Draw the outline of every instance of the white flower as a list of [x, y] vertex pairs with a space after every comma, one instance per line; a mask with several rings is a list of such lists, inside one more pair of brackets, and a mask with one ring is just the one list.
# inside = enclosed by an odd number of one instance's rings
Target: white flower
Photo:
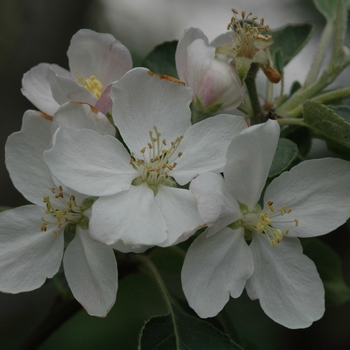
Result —
[[74, 101], [87, 103], [95, 107], [100, 111], [105, 114], [111, 110], [112, 104], [110, 97], [110, 90], [112, 85], [123, 76], [126, 72], [132, 68], [132, 61], [130, 53], [128, 49], [110, 34], [97, 33], [88, 29], [81, 29], [72, 38], [70, 46], [67, 53], [69, 61], [70, 72], [54, 64], [42, 63], [35, 67], [25, 74], [22, 80], [22, 93], [40, 110], [50, 115], [54, 114], [59, 106], [69, 101]]
[[[227, 29], [231, 28], [234, 32], [230, 41], [221, 41], [221, 45], [217, 45], [216, 53], [226, 54], [230, 57], [234, 58], [235, 65], [242, 83], [246, 76], [252, 62], [259, 63], [263, 71], [270, 81], [276, 83], [280, 81], [281, 77], [278, 71], [273, 67], [273, 63], [270, 56], [269, 48], [274, 42], [271, 35], [265, 33], [269, 28], [269, 26], [264, 24], [264, 18], [261, 18], [259, 25], [254, 22], [259, 19], [251, 13], [247, 15], [245, 11], [242, 11], [240, 20], [237, 16], [239, 12], [232, 8], [233, 15]], [[220, 39], [226, 38], [225, 33]]]
[[234, 66], [230, 64], [228, 58], [223, 55], [216, 55], [214, 46], [209, 44], [207, 38], [201, 30], [194, 28], [187, 29], [183, 37], [179, 42], [176, 51], [176, 66], [178, 74], [180, 80], [184, 81], [186, 85], [192, 88], [194, 92], [194, 103], [201, 106], [202, 108], [211, 109], [232, 110], [240, 105], [244, 96], [244, 88], [240, 81]]
[[[10, 135], [6, 145], [6, 164], [15, 187], [34, 205], [27, 205], [0, 213], [0, 291], [14, 293], [34, 290], [58, 272], [63, 256], [63, 264], [67, 280], [74, 296], [92, 316], [105, 316], [115, 302], [117, 287], [117, 267], [113, 249], [93, 240], [88, 229], [89, 212], [95, 199], [78, 193], [67, 188], [53, 179], [50, 172], [43, 159], [43, 151], [51, 147], [52, 133], [57, 126], [64, 125], [68, 127], [91, 127], [104, 134], [114, 135], [115, 129], [103, 114], [95, 112], [89, 105], [66, 104], [59, 109], [54, 117], [54, 123], [51, 117], [36, 111], [26, 111], [21, 131]], [[64, 230], [75, 233], [64, 253]]]
[[185, 239], [203, 223], [198, 214], [195, 196], [188, 190], [176, 187], [176, 182], [181, 185], [185, 185], [199, 174], [208, 171], [223, 171], [226, 149], [233, 136], [247, 126], [243, 117], [224, 115], [217, 116], [191, 126], [189, 104], [192, 98], [191, 89], [184, 86], [181, 82], [165, 76], [158, 76], [143, 68], [135, 68], [129, 72], [112, 88], [113, 108], [113, 118], [131, 154], [124, 147], [115, 137], [103, 136], [91, 130], [77, 130], [62, 128], [57, 132], [52, 150], [46, 152], [44, 157], [54, 176], [71, 188], [85, 194], [100, 197], [93, 206], [90, 224], [94, 238], [108, 244], [123, 243], [134, 249], [143, 246], [161, 245], [167, 246]]
[[304, 161], [272, 181], [267, 188], [262, 200], [263, 206], [257, 204], [261, 195], [275, 151], [279, 135], [278, 123], [270, 120], [265, 123], [248, 128], [234, 138], [227, 151], [227, 163], [224, 170], [224, 180], [220, 175], [209, 173], [201, 175], [192, 181], [190, 188], [197, 196], [200, 215], [207, 221], [208, 229], [193, 242], [186, 255], [182, 273], [183, 289], [191, 307], [202, 317], [213, 317], [225, 306], [230, 297], [239, 298], [245, 286], [250, 299], [258, 299], [265, 313], [275, 321], [289, 328], [303, 328], [322, 317], [324, 310], [324, 287], [313, 262], [303, 254], [301, 245], [297, 237], [311, 237], [326, 234], [344, 223], [350, 215], [350, 163], [339, 159], [324, 159]]

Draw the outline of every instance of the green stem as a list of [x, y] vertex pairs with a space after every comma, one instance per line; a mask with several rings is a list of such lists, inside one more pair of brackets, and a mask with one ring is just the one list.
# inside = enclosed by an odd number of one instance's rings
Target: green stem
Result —
[[310, 100], [314, 101], [318, 101], [324, 103], [337, 99], [350, 96], [350, 88], [341, 88], [343, 89], [339, 89], [331, 91], [326, 92], [315, 97]]
[[304, 119], [294, 118], [282, 118], [277, 120], [280, 126], [281, 125], [295, 125], [304, 126], [308, 126], [304, 121]]
[[253, 115], [251, 117], [251, 123], [252, 125], [262, 123], [264, 114], [261, 106], [260, 103], [257, 91], [256, 84], [256, 76], [259, 69], [259, 64], [253, 62], [249, 70], [245, 80], [246, 85], [253, 111]]
[[[145, 255], [141, 254], [138, 254], [134, 256], [135, 260], [141, 263], [143, 267], [147, 270], [154, 279], [156, 282], [163, 297], [163, 299], [170, 314], [173, 322], [175, 325], [175, 316], [172, 305], [171, 306], [170, 297], [168, 291], [158, 270], [151, 260]], [[177, 338], [177, 329], [174, 329], [176, 336]]]
[[[310, 99], [312, 101], [318, 101], [324, 103], [326, 103], [336, 99], [340, 99], [341, 98], [350, 96], [350, 88], [344, 88], [335, 90], [327, 92], [326, 92]], [[299, 117], [302, 113], [303, 109], [303, 105], [300, 105], [295, 108], [285, 113], [284, 116], [287, 118], [295, 118]]]
[[347, 47], [343, 47], [346, 29], [346, 14], [343, 7], [343, 1], [338, 2], [337, 14], [334, 22], [334, 32], [335, 32], [332, 56], [327, 66], [322, 73], [318, 80], [307, 86], [304, 86], [300, 89], [276, 110], [277, 114], [283, 117], [290, 116], [290, 111], [302, 105], [307, 99], [311, 99], [326, 87], [332, 83], [341, 72], [344, 69], [350, 64], [350, 53]]
[[329, 44], [334, 30], [333, 23], [332, 21], [328, 21], [322, 33], [316, 54], [310, 70], [304, 84], [304, 88], [308, 87], [310, 85], [316, 80], [320, 70], [325, 54], [325, 52]]

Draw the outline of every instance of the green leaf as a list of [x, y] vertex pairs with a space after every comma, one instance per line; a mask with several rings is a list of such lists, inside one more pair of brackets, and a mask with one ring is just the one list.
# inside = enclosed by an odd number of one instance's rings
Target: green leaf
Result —
[[297, 145], [293, 142], [285, 138], [281, 138], [278, 143], [277, 149], [269, 172], [269, 177], [274, 177], [278, 175], [282, 172], [286, 170], [296, 158], [298, 153], [298, 149]]
[[319, 136], [327, 141], [330, 141], [338, 144], [344, 146], [349, 149], [350, 147], [350, 123], [349, 123], [340, 117], [330, 108], [319, 102], [318, 101], [306, 101], [303, 107], [304, 111], [304, 119], [305, 123], [309, 125], [317, 134]]
[[159, 74], [166, 75], [177, 78], [178, 77], [175, 62], [175, 54], [177, 46], [178, 41], [173, 41], [169, 42], [166, 42], [155, 47], [153, 51], [146, 56], [140, 65], [149, 69], [153, 72]]
[[313, 0], [314, 3], [319, 12], [328, 20], [326, 21], [332, 21], [335, 17], [337, 8], [338, 0]]
[[327, 245], [315, 238], [302, 240], [304, 254], [314, 261], [315, 264], [325, 287], [325, 297], [327, 305], [342, 305], [350, 300], [350, 288], [344, 281], [342, 273], [341, 262], [335, 251]]
[[312, 131], [307, 127], [303, 127], [295, 125], [290, 125], [281, 131], [280, 137], [282, 138], [286, 138], [292, 141], [297, 145], [299, 150], [299, 154], [304, 157], [307, 155], [311, 148], [312, 144]]
[[166, 307], [162, 301], [162, 297], [153, 278], [142, 272], [130, 274], [120, 280], [116, 302], [112, 309], [105, 318], [92, 317], [87, 314], [85, 310], [82, 310], [68, 320], [58, 329], [51, 336], [40, 348], [40, 350], [81, 349], [87, 350], [106, 349], [113, 349], [124, 350], [137, 349], [139, 333], [146, 320], [153, 316], [166, 314], [167, 310]]
[[[296, 56], [309, 40], [312, 34], [314, 27], [313, 23], [304, 23], [306, 24], [288, 25], [278, 30], [268, 32], [271, 34], [274, 41], [270, 48], [271, 57], [275, 58], [275, 54], [279, 49], [282, 52], [283, 64], [285, 66], [290, 62], [292, 58]], [[276, 65], [276, 62], [273, 63]]]
[[340, 105], [338, 106], [327, 106], [331, 109], [341, 118], [350, 123], [350, 107], [346, 105]]
[[283, 49], [279, 48], [274, 52], [274, 57], [275, 67], [277, 70], [281, 75], [281, 77], [283, 77], [284, 71], [284, 63], [282, 50]]
[[294, 81], [290, 89], [290, 95], [292, 95], [298, 90], [301, 88], [301, 83], [298, 81]]
[[139, 350], [204, 350], [208, 349], [223, 350], [242, 350], [242, 348], [236, 344], [225, 335], [208, 323], [184, 313], [172, 302], [173, 314], [154, 317], [147, 321], [142, 329], [139, 344]]

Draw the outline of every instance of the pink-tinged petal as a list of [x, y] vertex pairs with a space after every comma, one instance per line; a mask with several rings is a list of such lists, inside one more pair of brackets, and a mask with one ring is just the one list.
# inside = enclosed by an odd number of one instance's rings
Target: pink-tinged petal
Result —
[[70, 69], [75, 78], [80, 75], [84, 79], [88, 79], [93, 75], [103, 84], [104, 88], [109, 84], [120, 79], [124, 74], [132, 68], [132, 60], [131, 55], [128, 49], [110, 34], [98, 33], [88, 29], [81, 29], [72, 37], [70, 46], [67, 53], [68, 56]]
[[234, 138], [227, 150], [227, 162], [224, 170], [224, 174], [228, 190], [233, 197], [241, 203], [247, 205], [250, 210], [253, 210], [259, 199], [267, 178], [269, 170], [273, 160], [279, 137], [280, 132], [280, 128], [277, 121], [268, 120], [266, 123], [252, 126], [246, 129]]
[[46, 63], [42, 63], [34, 67], [24, 74], [22, 81], [22, 87], [21, 91], [24, 96], [35, 106], [40, 110], [47, 114], [52, 116], [56, 111], [59, 105], [54, 99], [51, 92], [51, 87], [48, 78], [48, 72], [52, 65]]
[[103, 136], [92, 130], [86, 129], [79, 130], [70, 128], [61, 128], [57, 130], [54, 139], [54, 147], [44, 153], [44, 158], [52, 173], [58, 180], [74, 190], [84, 194], [95, 196], [109, 195], [129, 189], [132, 181], [139, 173], [130, 165], [130, 156], [121, 143], [115, 138], [109, 135]]
[[28, 111], [24, 113], [21, 131], [11, 134], [6, 142], [5, 153], [5, 159], [7, 168], [14, 185], [24, 196], [28, 200], [36, 204], [42, 205], [43, 197], [51, 193], [50, 189], [54, 186], [50, 171], [43, 159], [43, 152], [52, 146], [51, 139], [51, 128], [52, 122], [47, 116], [40, 112], [36, 111]]
[[210, 43], [210, 46], [216, 47], [222, 45], [228, 44], [232, 44], [233, 35], [234, 35], [232, 31], [220, 35], [216, 38]]
[[298, 239], [286, 237], [278, 244], [272, 248], [267, 239], [261, 235], [254, 235], [252, 242], [250, 245], [253, 255], [255, 268], [252, 276], [247, 282], [246, 289], [251, 299], [259, 299], [260, 304], [265, 313], [276, 322], [284, 326], [293, 329], [309, 327], [315, 321], [321, 318], [325, 310], [324, 301], [324, 288], [314, 263], [302, 253], [302, 248]]
[[208, 47], [208, 39], [200, 29], [196, 28], [191, 28], [184, 31], [184, 36], [180, 40], [177, 46], [175, 55], [176, 67], [178, 75], [180, 80], [186, 81], [187, 72], [188, 64], [187, 59], [188, 61], [188, 56], [187, 51], [190, 44], [194, 41], [201, 38]]
[[226, 162], [226, 152], [229, 144], [236, 134], [247, 128], [247, 124], [244, 118], [240, 116], [236, 116], [221, 114], [204, 120], [191, 126], [186, 132], [178, 148], [177, 152], [182, 152], [182, 157], [176, 160], [177, 165], [171, 174], [181, 186], [186, 184], [199, 174], [210, 171], [217, 172], [221, 172]]
[[97, 101], [94, 107], [103, 113], [106, 114], [109, 112], [111, 112], [113, 103], [111, 98], [110, 95], [111, 89], [113, 85], [114, 84], [109, 84], [104, 90], [100, 97]]
[[197, 208], [197, 204], [196, 197], [188, 190], [164, 186], [160, 185], [158, 188], [158, 192], [155, 198], [155, 202], [159, 208], [166, 223], [167, 227], [167, 239], [159, 245], [163, 247], [170, 246], [184, 241], [193, 234], [200, 228], [204, 226], [204, 221], [200, 217]]
[[198, 211], [207, 226], [210, 227], [210, 235], [214, 234], [242, 217], [238, 202], [231, 196], [227, 190], [224, 179], [221, 175], [209, 172], [200, 175], [191, 182], [190, 187], [190, 191], [194, 193], [197, 199]]
[[183, 79], [193, 90], [194, 95], [198, 95], [202, 86], [202, 82], [209, 69], [212, 62], [215, 56], [215, 47], [209, 47], [206, 42], [202, 39], [197, 39], [190, 44], [187, 49], [187, 57], [185, 69]]
[[65, 252], [63, 262], [66, 277], [70, 288], [74, 296], [82, 305], [90, 315], [94, 316], [105, 317], [115, 302], [118, 283], [118, 273], [116, 260], [112, 248], [95, 241], [90, 236], [88, 231], [84, 230], [77, 226], [77, 232], [72, 242], [68, 246]]
[[90, 129], [95, 131], [102, 135], [108, 135], [115, 136], [116, 130], [115, 128], [105, 115], [100, 112], [96, 109], [86, 104], [68, 103], [61, 106], [57, 111], [54, 116], [53, 121], [53, 130], [55, 130], [59, 127], [68, 127], [78, 129]]
[[0, 214], [0, 291], [10, 293], [17, 293], [36, 289], [43, 285], [47, 278], [51, 278], [58, 272], [63, 254], [63, 248], [64, 242], [62, 233], [55, 237], [52, 229], [45, 232], [40, 231], [42, 223], [41, 218], [44, 214], [44, 208], [33, 205], [29, 205], [5, 211]]
[[225, 228], [213, 236], [207, 238], [205, 232], [198, 237], [192, 244], [187, 252], [184, 262], [181, 276], [183, 289], [189, 304], [201, 318], [204, 318], [216, 316], [223, 308], [228, 301], [230, 296], [236, 298], [240, 296], [247, 280], [252, 274], [254, 269], [253, 258], [249, 248], [244, 239], [243, 230], [234, 230]]
[[70, 101], [87, 103], [94, 106], [97, 100], [96, 96], [79, 84], [74, 80], [70, 78], [61, 76], [56, 73], [53, 69], [48, 69], [48, 77], [50, 84], [52, 95], [58, 104], [61, 105]]
[[92, 216], [89, 224], [91, 237], [101, 242], [109, 245], [114, 244], [120, 241], [126, 245], [136, 249], [143, 245], [148, 246], [158, 245], [166, 239], [166, 224], [162, 216], [162, 214], [155, 201], [153, 191], [149, 189], [147, 185], [145, 184], [138, 186], [131, 186], [129, 190], [121, 192], [115, 195], [100, 197], [94, 204], [92, 208]]
[[[282, 230], [289, 229], [288, 235], [294, 237], [311, 237], [325, 234], [335, 229], [344, 223], [350, 216], [350, 162], [338, 159], [328, 158], [312, 160], [305, 161], [292, 168], [289, 172], [285, 172], [271, 182], [266, 191], [264, 197], [267, 201], [272, 199], [276, 211], [284, 205], [287, 209], [292, 208], [291, 213], [282, 216], [278, 216], [273, 219], [273, 226]], [[299, 220], [296, 227], [295, 219]]]
[[166, 139], [167, 143], [174, 141], [177, 136], [184, 133], [191, 126], [190, 119], [191, 114], [189, 106], [192, 99], [192, 90], [186, 87], [179, 82], [168, 80], [168, 77], [156, 75], [145, 68], [135, 68], [123, 76], [116, 85], [112, 87], [111, 95], [113, 102], [113, 119], [129, 149], [135, 153], [136, 158], [143, 158], [141, 151], [150, 141], [149, 131], [153, 131], [154, 136], [154, 125], [161, 134], [160, 139]]
[[216, 56], [212, 60], [210, 65], [202, 80], [198, 91], [195, 90], [194, 93], [201, 101], [203, 105], [208, 107], [212, 105], [220, 104], [220, 110], [231, 110], [239, 106], [243, 102], [245, 88], [241, 83], [235, 67], [228, 63], [227, 56]]

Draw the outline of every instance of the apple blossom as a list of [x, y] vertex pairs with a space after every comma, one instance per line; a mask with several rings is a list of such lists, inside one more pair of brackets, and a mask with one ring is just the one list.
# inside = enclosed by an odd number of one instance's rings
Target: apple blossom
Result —
[[289, 328], [302, 328], [310, 326], [312, 322], [321, 318], [324, 312], [324, 287], [313, 262], [303, 254], [301, 244], [297, 237], [312, 237], [328, 233], [344, 223], [350, 217], [350, 163], [343, 160], [329, 158], [304, 161], [272, 181], [267, 187], [260, 206], [259, 202], [275, 152], [279, 136], [279, 127], [276, 121], [269, 120], [264, 124], [255, 125], [243, 131], [233, 139], [227, 150], [227, 161], [224, 171], [224, 177], [213, 173], [202, 174], [192, 181], [190, 189], [196, 195], [200, 214], [208, 226], [207, 230], [194, 241], [187, 252], [182, 272], [183, 289], [191, 307], [202, 317], [211, 317], [216, 315], [228, 301], [230, 295], [234, 298], [239, 297], [245, 287], [251, 299], [258, 299], [265, 313], [275, 321]]
[[130, 153], [125, 148], [115, 137], [103, 136], [92, 130], [81, 130], [60, 128], [55, 135], [53, 148], [45, 153], [44, 158], [55, 177], [71, 188], [88, 195], [101, 197], [93, 205], [90, 226], [94, 238], [106, 244], [122, 243], [134, 249], [155, 245], [168, 246], [184, 240], [204, 223], [198, 214], [195, 196], [188, 189], [177, 188], [177, 184], [185, 185], [200, 173], [211, 171], [221, 172], [224, 166], [226, 149], [233, 136], [248, 126], [243, 117], [224, 115], [213, 117], [191, 126], [189, 105], [192, 98], [192, 90], [173, 78], [155, 74], [143, 68], [135, 68], [124, 75], [112, 89], [111, 95], [113, 100], [113, 119]]
[[207, 38], [201, 30], [196, 28], [191, 28], [185, 31], [184, 35], [178, 44], [175, 56], [178, 75], [180, 80], [184, 81], [186, 85], [192, 88], [194, 93], [193, 103], [195, 108], [201, 110], [209, 112], [215, 112], [220, 109], [223, 110], [232, 110], [240, 105], [244, 96], [244, 88], [240, 81], [235, 68], [229, 61], [226, 55], [215, 54], [215, 47], [209, 43]]
[[132, 68], [132, 61], [130, 53], [126, 47], [114, 38], [111, 34], [97, 33], [88, 29], [81, 29], [73, 36], [67, 53], [69, 61], [70, 72], [54, 64], [41, 63], [25, 74], [22, 80], [22, 93], [40, 110], [50, 115], [54, 114], [59, 106], [69, 101], [74, 101], [87, 103], [95, 107], [100, 111], [105, 114], [111, 110], [112, 104], [110, 97], [110, 90], [112, 85], [123, 76], [126, 72]]
[[[57, 127], [64, 125], [71, 128], [80, 127], [86, 128], [90, 127], [103, 134], [115, 135], [115, 129], [105, 116], [87, 105], [67, 104], [58, 109], [53, 118], [38, 111], [26, 111], [21, 131], [13, 134], [9, 137], [6, 146], [6, 164], [14, 184], [24, 197], [34, 204], [8, 210], [0, 213], [0, 290], [9, 293], [17, 293], [37, 289], [49, 278], [53, 277], [58, 272], [63, 256], [63, 264], [67, 280], [74, 296], [83, 306], [89, 314], [104, 317], [115, 302], [117, 286], [117, 267], [113, 249], [93, 240], [90, 235], [89, 222], [91, 207], [96, 199], [71, 190], [53, 178], [43, 159], [43, 152], [51, 147], [52, 134]], [[74, 233], [73, 239], [64, 251], [64, 233]]]
[[261, 18], [259, 25], [254, 22], [259, 18], [249, 13], [247, 16], [245, 11], [242, 11], [241, 15], [241, 19], [237, 19], [238, 11], [232, 9], [233, 15], [227, 29], [232, 29], [234, 32], [231, 42], [224, 43], [216, 48], [216, 53], [226, 54], [230, 57], [234, 58], [236, 68], [239, 76], [242, 82], [244, 81], [252, 62], [259, 63], [265, 74], [271, 82], [278, 83], [281, 77], [278, 71], [273, 66], [269, 51], [269, 46], [274, 42], [270, 34], [262, 34], [263, 31], [268, 31], [269, 27], [264, 24], [264, 18]]

